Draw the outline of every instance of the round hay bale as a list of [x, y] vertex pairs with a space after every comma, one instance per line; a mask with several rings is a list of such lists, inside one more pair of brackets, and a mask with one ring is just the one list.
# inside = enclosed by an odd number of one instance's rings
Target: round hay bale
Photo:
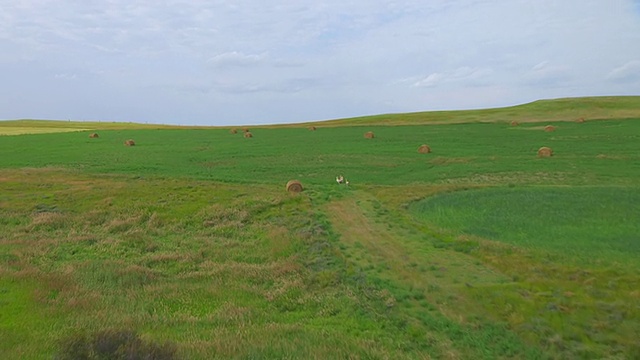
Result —
[[311, 131], [315, 131], [316, 129], [316, 127], [314, 126], [310, 126], [308, 129]]
[[99, 138], [99, 135], [96, 133], [91, 133], [89, 136], [89, 138]]
[[253, 136], [251, 132], [245, 132], [244, 135], [245, 138], [252, 138]]
[[575, 122], [580, 123], [584, 123], [585, 121], [586, 120], [582, 117], [577, 119], [576, 118]]
[[544, 127], [544, 131], [547, 132], [552, 132], [556, 130], [556, 127], [552, 125], [548, 125]]
[[249, 128], [245, 127], [241, 130], [244, 130], [242, 131], [246, 133], [249, 132]]
[[230, 128], [230, 133], [233, 134], [237, 134], [237, 129], [233, 128], [231, 130]]
[[547, 147], [541, 147], [538, 151], [537, 153], [538, 157], [551, 157], [553, 154], [553, 152], [551, 148]]
[[519, 124], [519, 122], [514, 120], [515, 121], [513, 121], [509, 124], [512, 126], [518, 126]]
[[303, 187], [301, 183], [297, 180], [289, 180], [286, 185], [286, 189], [288, 192], [297, 193], [301, 192], [303, 191]]
[[374, 133], [370, 131], [364, 134], [364, 138], [371, 139], [375, 138], [374, 137]]
[[128, 140], [127, 140], [123, 143], [127, 146], [135, 146], [135, 144], [134, 140], [130, 139]]
[[418, 152], [422, 154], [424, 154], [431, 153], [431, 149], [428, 145], [424, 144], [418, 148]]

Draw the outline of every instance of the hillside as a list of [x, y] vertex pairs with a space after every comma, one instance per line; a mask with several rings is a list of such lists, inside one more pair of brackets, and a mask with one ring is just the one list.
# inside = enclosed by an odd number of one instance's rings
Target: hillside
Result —
[[[551, 100], [502, 109], [391, 115], [321, 122], [313, 132], [304, 124], [251, 127], [251, 138], [225, 128], [183, 127], [125, 123], [88, 123], [33, 121], [0, 122], [19, 136], [0, 136], [0, 353], [3, 359], [103, 359], [107, 358], [236, 359], [640, 359], [640, 264], [640, 120], [637, 97]], [[284, 185], [294, 179], [302, 183], [303, 192], [289, 193]], [[135, 146], [124, 146], [127, 139], [135, 139]], [[335, 182], [341, 174], [350, 184]]]
[[[391, 126], [404, 125], [442, 124], [481, 122], [512, 122], [571, 121], [581, 118], [588, 120], [640, 118], [640, 96], [610, 96], [608, 97], [590, 97], [541, 100], [521, 105], [501, 108], [470, 110], [444, 111], [433, 111], [393, 114], [386, 114], [349, 118], [288, 124], [264, 125], [253, 125], [248, 128], [275, 128], [308, 126], [312, 125], [330, 127], [344, 126], [387, 125]], [[24, 119], [0, 121], [0, 135], [14, 135], [28, 133], [40, 133], [97, 130], [154, 129], [184, 129], [229, 128], [233, 126], [188, 126], [153, 124], [145, 124], [126, 122], [98, 122], [46, 120], [34, 120]]]
[[470, 110], [446, 111], [436, 111], [378, 115], [332, 120], [314, 123], [323, 126], [381, 125], [411, 125], [482, 122], [510, 122], [573, 121], [580, 118], [587, 120], [616, 119], [640, 118], [640, 96], [624, 96], [622, 97], [596, 97], [568, 98], [549, 100], [541, 100], [521, 105], [501, 108]]

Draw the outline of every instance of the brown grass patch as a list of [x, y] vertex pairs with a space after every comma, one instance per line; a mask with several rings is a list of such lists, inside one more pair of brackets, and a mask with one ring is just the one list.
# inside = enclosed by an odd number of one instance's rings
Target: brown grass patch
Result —
[[537, 184], [554, 185], [565, 184], [570, 178], [565, 172], [537, 172], [533, 173], [525, 172], [502, 172], [504, 173], [482, 174], [476, 174], [467, 177], [449, 178], [437, 181], [436, 184], [445, 184], [461, 186], [467, 186], [471, 185], [481, 187], [481, 186], [501, 184]]
[[253, 137], [252, 133], [247, 131], [247, 132], [244, 133], [244, 137], [247, 138], [251, 138]]
[[364, 138], [371, 139], [373, 139], [375, 137], [373, 132], [369, 131], [364, 134]]
[[127, 140], [124, 143], [125, 146], [135, 146], [135, 141], [131, 139]]
[[424, 144], [418, 148], [418, 152], [422, 154], [424, 154], [431, 153], [431, 149], [428, 145]]
[[287, 182], [286, 186], [286, 190], [289, 192], [298, 193], [303, 191], [303, 187], [301, 183], [297, 180], [291, 180]]
[[112, 218], [107, 224], [105, 219], [104, 229], [110, 233], [124, 233], [134, 228], [139, 225], [142, 225], [142, 216], [138, 214], [134, 215], [123, 217], [116, 217]]
[[99, 135], [96, 133], [91, 133], [89, 136], [89, 138], [99, 138]]
[[245, 323], [255, 316], [253, 308], [249, 307], [245, 307], [239, 306], [229, 302], [224, 302], [218, 309], [212, 317], [213, 317], [220, 322], [227, 325], [236, 325], [240, 323]]
[[199, 264], [198, 269], [193, 271], [183, 273], [177, 276], [182, 279], [198, 279], [202, 278], [213, 279], [220, 279], [231, 278], [247, 280], [257, 283], [260, 282], [275, 281], [279, 279], [288, 278], [299, 279], [301, 282], [300, 275], [301, 267], [295, 261], [284, 259], [280, 261], [260, 264], [230, 261], [221, 262], [217, 261], [206, 260]]
[[598, 159], [620, 160], [629, 160], [630, 158], [629, 156], [615, 155], [599, 154], [595, 157]]
[[434, 165], [441, 165], [458, 164], [471, 162], [472, 158], [451, 158], [439, 156], [434, 158], [430, 161], [429, 162]]
[[552, 125], [548, 125], [544, 127], [544, 131], [547, 132], [552, 132], [556, 130], [556, 127]]
[[553, 152], [551, 148], [547, 147], [541, 147], [538, 151], [537, 153], [538, 157], [551, 157], [553, 154]]
[[64, 226], [66, 222], [66, 217], [58, 212], [41, 212], [33, 215], [31, 224], [30, 228], [33, 229], [41, 227], [54, 228], [60, 228]]
[[512, 120], [511, 124], [510, 122], [511, 126], [518, 126], [519, 124], [519, 122], [514, 120], [513, 122]]

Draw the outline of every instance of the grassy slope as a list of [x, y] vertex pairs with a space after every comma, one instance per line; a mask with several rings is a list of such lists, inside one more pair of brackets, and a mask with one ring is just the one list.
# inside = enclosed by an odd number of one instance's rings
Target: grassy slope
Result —
[[501, 108], [457, 111], [436, 111], [377, 115], [335, 120], [317, 123], [324, 126], [382, 125], [404, 125], [485, 122], [501, 122], [510, 123], [511, 121], [526, 122], [573, 121], [582, 118], [586, 120], [640, 118], [640, 96], [629, 96], [627, 97], [597, 97], [571, 98], [548, 100], [541, 100], [521, 105]]
[[[246, 128], [278, 128], [307, 126], [311, 124], [324, 127], [344, 126], [397, 125], [409, 125], [482, 122], [504, 122], [508, 123], [512, 121], [525, 122], [572, 121], [581, 118], [588, 120], [640, 118], [640, 96], [613, 96], [609, 97], [590, 97], [541, 100], [526, 104], [502, 108], [455, 111], [435, 111], [395, 114], [387, 114], [293, 124], [261, 126], [250, 126]], [[216, 127], [202, 126], [181, 126], [110, 122], [84, 122], [68, 121], [28, 120], [0, 120], [0, 135], [6, 134], [11, 135], [33, 132], [51, 132], [81, 130], [161, 129], [180, 128], [204, 129]]]
[[[639, 330], [640, 273], [631, 250], [622, 264], [610, 253], [602, 253], [589, 236], [605, 237], [613, 223], [586, 215], [572, 219], [595, 221], [597, 229], [578, 238], [569, 231], [559, 231], [595, 260], [579, 264], [548, 246], [524, 247], [510, 237], [515, 229], [487, 215], [503, 210], [501, 201], [486, 201], [486, 207], [472, 206], [488, 191], [508, 197], [507, 203], [536, 191], [558, 194], [555, 211], [583, 211], [587, 200], [597, 198], [620, 214], [629, 214], [631, 227], [637, 210], [634, 202], [618, 200], [615, 196], [638, 197], [640, 121], [614, 119], [583, 124], [559, 123], [557, 132], [545, 133], [535, 123], [513, 128], [502, 123], [392, 127], [373, 127], [377, 139], [363, 140], [361, 127], [302, 129], [256, 129], [252, 140], [220, 130], [162, 130], [118, 129], [101, 131], [101, 139], [87, 139], [88, 132], [0, 137], [0, 233], [0, 302], [8, 309], [0, 313], [0, 352], [11, 358], [49, 357], [57, 349], [59, 340], [80, 330], [89, 332], [109, 328], [135, 328], [147, 338], [175, 341], [184, 358], [346, 358], [567, 358], [616, 356], [629, 359], [640, 354], [635, 337]], [[454, 192], [431, 199], [451, 208], [457, 196], [472, 196], [444, 219], [463, 215], [461, 225], [406, 211], [409, 204], [430, 195]], [[298, 176], [308, 188], [302, 196], [289, 196], [282, 191], [285, 181]], [[538, 160], [534, 151], [543, 144], [555, 148], [556, 157]], [[496, 233], [461, 231], [480, 227], [465, 220], [469, 214]], [[331, 179], [340, 172], [352, 180], [351, 188], [337, 187]], [[523, 204], [512, 205], [508, 214], [537, 215]], [[415, 151], [420, 143], [430, 143], [435, 153], [422, 156]], [[132, 137], [140, 144], [133, 148], [123, 147], [122, 140]], [[535, 224], [546, 220], [538, 216], [527, 231], [536, 234]], [[459, 189], [493, 188], [456, 194]]]

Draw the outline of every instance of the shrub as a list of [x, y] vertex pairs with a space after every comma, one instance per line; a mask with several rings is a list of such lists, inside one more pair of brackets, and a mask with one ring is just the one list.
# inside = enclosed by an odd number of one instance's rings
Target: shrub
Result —
[[81, 359], [88, 360], [120, 360], [118, 359], [127, 360], [141, 359], [152, 360], [170, 360], [177, 359], [176, 355], [177, 347], [171, 343], [165, 343], [161, 344], [153, 342], [149, 342], [142, 339], [133, 331], [128, 330], [105, 330], [89, 335], [82, 333], [78, 333], [67, 338], [61, 342], [60, 350], [58, 354], [55, 358], [61, 360]]

